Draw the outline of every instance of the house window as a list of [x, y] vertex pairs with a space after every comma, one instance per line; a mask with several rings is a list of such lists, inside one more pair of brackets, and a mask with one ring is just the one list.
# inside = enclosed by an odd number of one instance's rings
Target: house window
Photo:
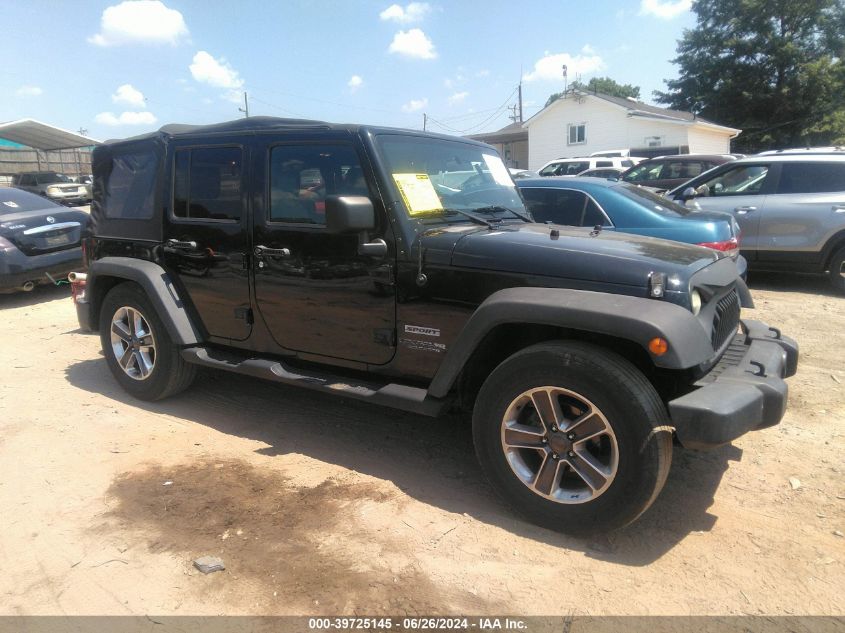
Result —
[[568, 145], [582, 144], [586, 143], [586, 123], [580, 123], [578, 124], [568, 124]]

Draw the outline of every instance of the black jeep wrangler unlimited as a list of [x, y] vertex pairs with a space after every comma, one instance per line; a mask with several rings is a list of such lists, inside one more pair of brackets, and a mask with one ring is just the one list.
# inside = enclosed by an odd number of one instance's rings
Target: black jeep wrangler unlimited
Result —
[[454, 405], [471, 410], [476, 454], [492, 485], [516, 508], [539, 524], [572, 533], [618, 528], [634, 520], [656, 499], [669, 471], [674, 436], [685, 447], [706, 448], [729, 442], [748, 431], [777, 424], [785, 412], [787, 389], [783, 379], [797, 371], [797, 344], [761, 322], [740, 320], [740, 305], [750, 306], [751, 298], [731, 259], [712, 249], [624, 234], [597, 225], [593, 230], [533, 223], [500, 157], [487, 145], [459, 138], [395, 129], [258, 117], [210, 126], [165, 126], [158, 133], [104, 144], [94, 151], [93, 237], [87, 242], [88, 273], [75, 275], [80, 325], [99, 331], [106, 359], [117, 381], [133, 396], [152, 401], [187, 389], [198, 366], [213, 367], [434, 416]]

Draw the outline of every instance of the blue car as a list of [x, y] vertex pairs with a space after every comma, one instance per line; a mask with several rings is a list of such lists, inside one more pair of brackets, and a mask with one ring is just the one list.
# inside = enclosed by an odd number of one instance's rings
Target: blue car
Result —
[[603, 230], [612, 230], [695, 244], [725, 252], [736, 260], [740, 274], [745, 278], [747, 267], [745, 259], [739, 255], [740, 241], [740, 229], [732, 215], [727, 213], [695, 211], [634, 184], [617, 180], [585, 177], [547, 178], [520, 179], [515, 181], [536, 221], [570, 226], [599, 227]]

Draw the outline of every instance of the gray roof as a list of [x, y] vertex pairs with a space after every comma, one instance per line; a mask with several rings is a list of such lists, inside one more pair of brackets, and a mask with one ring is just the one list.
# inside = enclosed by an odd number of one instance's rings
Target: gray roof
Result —
[[716, 125], [717, 124], [698, 117], [693, 113], [650, 105], [645, 103], [624, 98], [609, 95], [601, 93], [592, 93], [586, 92], [594, 96], [636, 112], [641, 112], [646, 115], [654, 116], [662, 118], [675, 119], [686, 121], [699, 121]]
[[[697, 116], [693, 113], [650, 105], [636, 100], [608, 95], [603, 93], [571, 89], [570, 92], [576, 92], [582, 95], [595, 97], [627, 109], [630, 116], [640, 116], [671, 121], [698, 122], [730, 129], [734, 129]], [[558, 101], [557, 100], [533, 116], [535, 117]]]
[[514, 122], [496, 131], [469, 135], [466, 137], [468, 138], [485, 142], [499, 142], [511, 140], [518, 140], [523, 139], [527, 140], [527, 131], [523, 126], [523, 122]]

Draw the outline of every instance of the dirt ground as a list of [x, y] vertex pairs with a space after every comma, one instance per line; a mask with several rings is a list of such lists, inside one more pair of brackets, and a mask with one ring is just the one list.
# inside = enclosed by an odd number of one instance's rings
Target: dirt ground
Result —
[[[783, 423], [709, 453], [676, 450], [669, 481], [658, 501], [634, 526], [608, 537], [578, 540], [532, 526], [511, 513], [486, 484], [474, 460], [468, 421], [456, 416], [435, 420], [227, 374], [206, 372], [189, 392], [156, 405], [135, 401], [118, 388], [101, 357], [98, 337], [80, 332], [66, 286], [0, 298], [0, 615], [19, 614], [596, 614], [844, 614], [845, 557], [845, 298], [836, 296], [822, 279], [757, 275], [751, 282], [758, 308], [747, 315], [778, 325], [801, 344], [800, 374], [790, 380], [790, 405]], [[203, 554], [223, 557], [227, 570], [205, 576], [192, 568], [192, 560]]]

